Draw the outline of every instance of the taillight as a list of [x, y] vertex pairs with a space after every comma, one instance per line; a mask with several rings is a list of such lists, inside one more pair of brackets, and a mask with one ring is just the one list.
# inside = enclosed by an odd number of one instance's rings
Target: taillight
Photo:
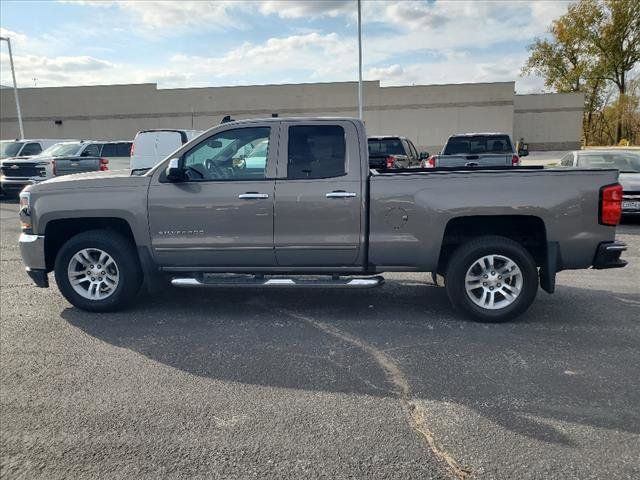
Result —
[[52, 175], [55, 176], [56, 176], [56, 161], [54, 160], [51, 161], [52, 171]]
[[395, 157], [393, 156], [387, 156], [386, 159], [386, 168], [388, 169], [392, 169], [394, 166], [395, 161]]
[[623, 189], [620, 184], [611, 184], [613, 185], [604, 186], [600, 190], [599, 223], [603, 225], [614, 226], [619, 224], [622, 212], [622, 199]]
[[512, 157], [511, 162], [512, 162], [512, 166], [519, 166], [520, 164], [520, 160], [518, 155], [514, 154]]
[[100, 164], [99, 169], [100, 171], [104, 171], [108, 170], [108, 166], [109, 160], [105, 158], [100, 158]]
[[435, 156], [431, 156], [427, 159], [426, 164], [426, 168], [435, 168], [436, 158]]
[[132, 157], [134, 155], [135, 145], [134, 143], [131, 144], [130, 153], [130, 157]]

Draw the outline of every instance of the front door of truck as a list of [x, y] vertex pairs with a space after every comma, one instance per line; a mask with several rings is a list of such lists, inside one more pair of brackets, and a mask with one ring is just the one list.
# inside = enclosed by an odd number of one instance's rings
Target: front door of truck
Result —
[[360, 172], [360, 148], [354, 123], [348, 121], [287, 122], [283, 124], [281, 133], [278, 178], [276, 182], [274, 232], [275, 251], [278, 265], [301, 268], [308, 267], [351, 267], [362, 264], [362, 215], [364, 204]]
[[168, 182], [162, 173], [153, 177], [148, 198], [149, 225], [154, 256], [160, 265], [175, 267], [238, 267], [269, 266], [275, 264], [273, 244], [273, 207], [278, 126], [256, 123], [249, 126], [235, 127], [215, 133], [188, 150], [182, 157], [186, 178], [184, 182]]

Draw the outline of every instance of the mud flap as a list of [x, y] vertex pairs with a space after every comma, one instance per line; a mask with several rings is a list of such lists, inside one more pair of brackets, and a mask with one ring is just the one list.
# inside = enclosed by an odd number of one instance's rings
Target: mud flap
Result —
[[558, 270], [559, 260], [559, 247], [558, 242], [547, 242], [546, 254], [544, 263], [539, 270], [540, 287], [549, 294], [555, 293], [556, 274]]

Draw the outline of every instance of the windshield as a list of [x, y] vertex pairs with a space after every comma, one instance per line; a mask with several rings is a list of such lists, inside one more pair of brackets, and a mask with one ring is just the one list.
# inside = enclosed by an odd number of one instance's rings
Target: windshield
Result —
[[510, 138], [506, 135], [478, 135], [476, 136], [467, 136], [451, 137], [448, 141], [443, 154], [445, 155], [468, 154], [478, 154], [491, 153], [508, 154], [513, 153]]
[[401, 141], [397, 138], [387, 138], [385, 139], [369, 139], [368, 144], [369, 156], [375, 156], [400, 155], [406, 155]]
[[52, 146], [43, 151], [39, 156], [46, 157], [75, 156], [82, 145], [81, 143], [77, 142], [75, 143], [59, 143]]
[[16, 156], [20, 150], [20, 149], [24, 144], [24, 142], [6, 141], [0, 141], [0, 158], [4, 158]]
[[595, 168], [614, 168], [623, 173], [640, 173], [640, 153], [630, 152], [600, 152], [596, 153], [589, 153], [579, 154], [578, 159], [578, 164], [580, 167]]

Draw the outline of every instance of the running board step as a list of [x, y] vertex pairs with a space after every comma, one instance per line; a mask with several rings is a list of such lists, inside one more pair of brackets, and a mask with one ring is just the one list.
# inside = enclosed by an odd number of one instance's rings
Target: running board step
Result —
[[343, 278], [329, 277], [274, 277], [234, 274], [227, 275], [211, 274], [198, 275], [198, 278], [172, 278], [171, 285], [178, 287], [274, 287], [297, 288], [301, 287], [330, 288], [371, 288], [381, 286], [384, 282], [383, 276], [363, 277], [347, 277]]

